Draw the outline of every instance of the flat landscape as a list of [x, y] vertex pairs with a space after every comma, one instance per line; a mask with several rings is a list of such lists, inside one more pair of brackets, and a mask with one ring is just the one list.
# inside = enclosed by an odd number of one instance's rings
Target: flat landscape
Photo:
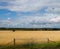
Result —
[[33, 38], [34, 39], [41, 39], [45, 40], [45, 38], [49, 38], [49, 40], [54, 41], [60, 41], [60, 31], [21, 31], [17, 30], [14, 32], [10, 30], [0, 30], [0, 43], [3, 44], [7, 43], [11, 41], [13, 41], [14, 38], [19, 39], [29, 39]]

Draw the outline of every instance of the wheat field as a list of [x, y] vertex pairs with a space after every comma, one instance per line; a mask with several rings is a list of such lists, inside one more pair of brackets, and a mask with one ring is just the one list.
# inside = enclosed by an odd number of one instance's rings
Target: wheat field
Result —
[[28, 39], [32, 38], [37, 39], [44, 38], [48, 38], [52, 41], [60, 41], [60, 31], [16, 31], [14, 32], [10, 30], [6, 31], [8, 30], [3, 30], [2, 32], [0, 29], [0, 43], [2, 44], [7, 43], [14, 40], [13, 39], [13, 38], [20, 39]]

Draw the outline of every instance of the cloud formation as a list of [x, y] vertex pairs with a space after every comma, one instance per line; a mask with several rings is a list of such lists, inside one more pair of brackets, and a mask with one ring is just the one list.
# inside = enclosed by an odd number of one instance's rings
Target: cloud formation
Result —
[[30, 11], [34, 11], [34, 12], [40, 9], [45, 6], [48, 6], [46, 7], [50, 6], [48, 9], [49, 10], [53, 9], [52, 8], [51, 6], [55, 6], [53, 7], [55, 11], [56, 9], [55, 9], [57, 5], [58, 5], [57, 9], [58, 8], [60, 9], [59, 5], [60, 7], [60, 1], [59, 0], [55, 1], [57, 0], [0, 0], [0, 2], [3, 2], [3, 5], [6, 5], [4, 6], [0, 6], [0, 10], [2, 8], [7, 9], [13, 11], [15, 11], [25, 12]]
[[[13, 11], [17, 13], [16, 15], [17, 16], [13, 18], [15, 19], [8, 18], [5, 20], [0, 20], [0, 24], [1, 22], [0, 27], [1, 25], [3, 26], [7, 25], [8, 27], [8, 25], [12, 27], [31, 27], [36, 28], [34, 27], [39, 28], [44, 27], [42, 28], [47, 27], [57, 27], [57, 24], [59, 27], [60, 21], [60, 0], [0, 0], [0, 9], [6, 9], [10, 11]], [[13, 13], [12, 16], [14, 16]], [[8, 16], [10, 15], [9, 13]], [[42, 11], [42, 15], [41, 13]], [[19, 13], [19, 14], [18, 15], [18, 13]], [[32, 16], [32, 14], [33, 14], [33, 15]], [[2, 24], [3, 24], [4, 25], [2, 25]]]
[[[9, 17], [7, 20], [5, 20], [3, 22], [2, 21], [0, 22], [2, 24], [4, 23], [4, 25], [1, 26], [7, 25], [8, 27], [19, 27], [19, 28], [44, 28], [45, 27], [45, 28], [49, 28], [52, 27], [52, 28], [56, 27], [58, 24], [60, 24], [60, 18], [59, 15], [53, 15], [53, 14], [45, 14], [45, 15], [43, 15], [43, 17], [42, 16], [34, 16], [34, 17], [33, 16], [24, 16], [24, 17], [19, 17], [12, 20]], [[1, 22], [2, 22], [2, 23]]]

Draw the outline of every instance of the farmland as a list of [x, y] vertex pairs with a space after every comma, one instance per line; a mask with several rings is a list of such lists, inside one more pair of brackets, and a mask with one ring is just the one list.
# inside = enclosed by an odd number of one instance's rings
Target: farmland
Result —
[[[57, 42], [57, 41], [60, 41], [60, 31], [22, 31], [22, 30], [16, 30], [16, 31], [12, 31], [12, 30], [0, 30], [0, 49], [4, 48], [3, 49], [13, 49], [14, 47], [15, 49], [19, 49], [20, 48], [20, 49], [24, 49], [25, 48], [25, 49], [31, 49], [31, 48], [34, 49], [34, 48], [37, 49], [37, 48], [42, 48], [42, 49], [49, 49], [50, 47], [51, 49], [59, 49], [60, 47], [59, 46], [60, 46], [60, 42]], [[50, 43], [45, 43], [45, 44], [37, 44], [37, 43], [33, 44], [33, 46], [32, 46], [32, 43], [29, 44], [29, 43], [26, 43], [24, 42], [24, 45], [21, 44], [19, 45], [19, 44], [17, 45], [15, 47], [14, 46], [8, 46], [8, 45], [6, 45], [8, 43], [11, 42], [10, 44], [13, 43], [13, 40], [15, 38], [15, 39], [20, 39], [19, 41], [16, 40], [18, 42], [21, 42], [22, 40], [21, 39], [38, 39], [41, 40], [42, 39], [44, 42], [46, 39], [49, 39], [50, 41], [54, 41], [51, 43], [51, 42]], [[2, 46], [2, 45], [5, 45], [5, 46]], [[21, 40], [21, 41], [20, 40]], [[12, 41], [12, 42], [11, 41]], [[27, 42], [28, 42], [28, 41]], [[33, 41], [34, 42], [34, 41]], [[56, 42], [56, 43], [55, 42]], [[14, 45], [14, 44], [13, 44]]]
[[60, 41], [60, 31], [21, 31], [17, 30], [14, 32], [10, 30], [2, 30], [4, 31], [0, 31], [0, 43], [4, 43], [3, 44], [8, 42], [12, 40], [14, 39], [12, 38], [14, 38], [18, 39], [16, 38], [21, 39], [31, 39], [29, 38], [37, 39], [44, 38], [48, 38], [52, 41]]

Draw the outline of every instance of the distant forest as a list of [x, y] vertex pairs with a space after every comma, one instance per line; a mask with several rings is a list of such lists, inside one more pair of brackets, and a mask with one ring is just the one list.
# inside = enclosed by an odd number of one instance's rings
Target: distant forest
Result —
[[47, 31], [51, 30], [55, 31], [53, 30], [60, 30], [60, 28], [0, 28], [0, 30], [22, 30], [26, 31], [24, 30], [29, 31], [34, 31], [43, 30], [47, 30]]

